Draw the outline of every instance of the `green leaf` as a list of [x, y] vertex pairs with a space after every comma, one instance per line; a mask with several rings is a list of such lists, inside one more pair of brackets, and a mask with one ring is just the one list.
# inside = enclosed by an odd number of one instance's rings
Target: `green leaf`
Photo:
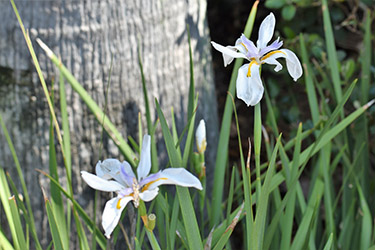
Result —
[[328, 239], [326, 244], [325, 245], [323, 250], [331, 250], [332, 246], [333, 239], [333, 235], [331, 232], [329, 239]]
[[331, 76], [334, 89], [337, 103], [341, 102], [342, 96], [341, 82], [340, 78], [338, 66], [337, 54], [336, 50], [334, 37], [332, 29], [332, 23], [331, 25], [330, 15], [328, 7], [327, 0], [323, 0], [322, 2], [323, 20], [325, 36], [326, 40], [326, 44], [328, 55], [329, 66], [331, 71]]
[[282, 8], [282, 15], [283, 19], [284, 19], [288, 21], [292, 20], [294, 18], [296, 11], [296, 7], [293, 5], [287, 5]]
[[[94, 115], [97, 120], [100, 124], [103, 123], [103, 127], [123, 154], [128, 162], [133, 166], [136, 166], [133, 157], [134, 153], [121, 134], [114, 125], [104, 113], [101, 109], [82, 86], [56, 56], [40, 39], [36, 39], [39, 44], [45, 51], [47, 55], [51, 60], [59, 69], [61, 74], [63, 74], [65, 78], [72, 87], [80, 96]], [[59, 131], [56, 133], [59, 134]]]
[[265, 6], [268, 8], [272, 9], [276, 9], [280, 8], [285, 5], [285, 0], [268, 0], [265, 2]]
[[293, 243], [291, 247], [291, 250], [303, 249], [304, 245], [307, 241], [309, 232], [309, 228], [311, 228], [311, 224], [313, 219], [314, 214], [317, 214], [319, 210], [319, 206], [322, 196], [324, 189], [324, 183], [319, 179], [317, 179], [315, 183], [314, 188], [311, 194], [308, 204], [307, 208], [303, 216], [301, 223], [300, 223], [296, 234], [294, 238]]
[[53, 210], [49, 201], [45, 196], [45, 203], [47, 214], [48, 220], [50, 227], [50, 231], [52, 236], [53, 244], [55, 249], [65, 249], [62, 242], [60, 231], [61, 228], [57, 225], [55, 216], [53, 212]]
[[8, 240], [7, 238], [1, 230], [0, 233], [0, 245], [2, 248], [3, 249], [10, 250], [14, 250], [13, 246], [11, 244]]
[[[201, 238], [197, 221], [196, 217], [192, 203], [191, 197], [187, 188], [177, 186], [176, 188], [181, 210], [182, 215], [187, 236], [188, 243], [190, 249], [203, 249]], [[171, 134], [166, 121], [163, 113], [157, 100], [155, 98], [156, 107], [162, 129], [162, 131], [168, 154], [170, 161], [172, 167], [181, 167], [182, 163], [182, 160], [176, 149], [173, 138]]]
[[279, 146], [280, 146], [281, 134], [277, 141], [276, 145], [272, 154], [270, 162], [267, 170], [265, 179], [263, 184], [261, 188], [261, 195], [257, 196], [260, 198], [257, 201], [257, 208], [255, 220], [253, 226], [252, 232], [253, 245], [256, 247], [253, 249], [263, 249], [263, 244], [264, 236], [266, 228], [266, 217], [268, 209], [269, 196], [271, 192], [271, 188], [272, 178], [275, 172], [275, 164]]
[[[219, 224], [220, 216], [222, 212], [221, 206], [223, 194], [224, 184], [223, 186], [226, 166], [228, 155], [228, 147], [233, 108], [232, 105], [231, 97], [228, 95], [226, 99], [224, 111], [222, 121], [218, 144], [216, 161], [215, 163], [214, 182], [213, 186], [211, 212], [210, 229], [214, 226]], [[244, 30], [244, 35], [249, 38], [253, 27], [259, 1], [255, 1], [250, 13]], [[242, 65], [244, 59], [236, 59], [234, 65], [228, 91], [233, 97], [235, 94], [235, 88], [238, 70]]]

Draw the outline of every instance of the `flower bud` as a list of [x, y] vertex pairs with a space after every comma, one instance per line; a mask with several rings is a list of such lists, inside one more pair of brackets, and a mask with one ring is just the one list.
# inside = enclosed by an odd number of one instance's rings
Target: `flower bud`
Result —
[[204, 120], [202, 119], [199, 124], [196, 131], [196, 140], [197, 148], [199, 153], [204, 153], [206, 149], [207, 144], [206, 139], [206, 129]]
[[148, 223], [147, 227], [151, 232], [155, 227], [156, 219], [156, 215], [152, 213], [149, 215], [148, 216]]

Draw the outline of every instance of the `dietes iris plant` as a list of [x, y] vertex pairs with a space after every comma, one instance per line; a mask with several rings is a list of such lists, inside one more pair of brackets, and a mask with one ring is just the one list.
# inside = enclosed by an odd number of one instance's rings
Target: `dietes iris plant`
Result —
[[157, 195], [159, 190], [158, 186], [168, 184], [173, 184], [185, 187], [194, 187], [202, 191], [202, 186], [199, 180], [189, 172], [183, 168], [169, 168], [154, 174], [148, 175], [151, 168], [151, 158], [150, 145], [151, 137], [146, 134], [143, 139], [143, 144], [140, 157], [140, 161], [137, 170], [137, 178], [128, 162], [121, 162], [116, 159], [107, 159], [102, 162], [100, 160], [96, 166], [96, 175], [83, 171], [81, 173], [83, 178], [89, 186], [100, 191], [111, 192], [116, 192], [117, 196], [106, 202], [102, 217], [102, 225], [104, 229], [106, 238], [110, 238], [112, 232], [118, 223], [123, 210], [130, 201], [133, 201], [134, 206], [138, 207], [140, 200], [147, 202], [153, 200]]
[[260, 66], [265, 63], [277, 66], [273, 69], [277, 72], [281, 70], [282, 66], [276, 59], [281, 58], [285, 58], [288, 71], [295, 82], [302, 74], [302, 69], [300, 61], [294, 53], [287, 49], [280, 49], [283, 43], [279, 38], [269, 45], [267, 45], [273, 36], [275, 24], [275, 17], [273, 13], [271, 13], [262, 21], [259, 31], [257, 46], [243, 35], [236, 41], [235, 46], [227, 46], [225, 47], [214, 42], [211, 42], [214, 48], [223, 54], [224, 66], [226, 66], [232, 62], [234, 58], [243, 58], [248, 60], [251, 62], [244, 65], [239, 68], [236, 84], [236, 89], [237, 97], [245, 102], [249, 107], [249, 105], [253, 106], [260, 102], [263, 95], [264, 89], [260, 75]]

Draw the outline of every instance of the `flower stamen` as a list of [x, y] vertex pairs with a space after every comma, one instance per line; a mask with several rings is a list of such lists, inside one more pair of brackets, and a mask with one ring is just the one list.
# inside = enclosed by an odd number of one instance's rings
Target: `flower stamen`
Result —
[[137, 208], [139, 205], [139, 188], [140, 188], [138, 183], [136, 179], [134, 177], [132, 187], [133, 188], [133, 192], [132, 197], [133, 195], [134, 200], [133, 202], [135, 207]]

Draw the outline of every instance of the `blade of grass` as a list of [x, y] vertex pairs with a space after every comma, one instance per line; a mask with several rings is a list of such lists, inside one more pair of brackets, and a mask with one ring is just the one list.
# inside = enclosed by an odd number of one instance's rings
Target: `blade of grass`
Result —
[[[190, 249], [203, 249], [202, 242], [196, 217], [189, 192], [187, 188], [177, 186], [176, 188], [181, 210], [182, 215], [187, 236], [188, 243]], [[157, 100], [155, 100], [157, 112], [159, 117], [163, 135], [171, 165], [173, 167], [181, 167], [182, 160], [179, 156], [174, 144], [173, 139], [168, 127], [166, 120]]]
[[195, 89], [194, 70], [194, 65], [192, 53], [191, 43], [190, 30], [189, 25], [187, 25], [188, 42], [189, 46], [189, 52], [190, 72], [190, 80], [189, 91], [188, 108], [187, 119], [189, 120], [193, 115], [194, 110], [196, 109], [195, 100]]
[[11, 213], [12, 213], [13, 221], [17, 237], [17, 239], [20, 249], [27, 249], [29, 248], [27, 243], [26, 242], [25, 236], [22, 225], [20, 215], [20, 210], [19, 210], [14, 196], [8, 198], [9, 205]]
[[330, 174], [330, 166], [331, 166], [330, 162], [332, 147], [330, 142], [320, 151], [320, 172], [323, 177], [324, 183], [324, 204], [326, 224], [326, 229], [328, 234], [333, 236], [334, 239], [336, 239], [336, 233], [334, 217], [333, 202], [333, 188], [332, 177]]
[[[89, 247], [89, 244], [84, 230], [81, 222], [79, 219], [77, 212], [73, 207], [73, 215], [75, 222], [76, 228], [80, 246], [80, 249], [93, 249]], [[93, 235], [96, 239], [92, 241], [96, 243], [97, 241], [96, 242], [98, 234], [97, 232], [96, 234], [97, 228], [96, 230], [94, 226], [93, 232], [94, 230], [95, 232]], [[93, 246], [92, 244], [91, 246]], [[95, 246], [96, 248], [96, 245]]]
[[[64, 147], [62, 137], [62, 133], [61, 133], [59, 125], [57, 121], [56, 116], [52, 102], [50, 98], [48, 89], [43, 76], [42, 72], [40, 68], [39, 63], [32, 45], [32, 43], [28, 33], [25, 29], [22, 21], [19, 14], [16, 6], [14, 2], [14, 0], [11, 0], [11, 4], [13, 8], [15, 14], [17, 18], [24, 37], [35, 67], [42, 86], [43, 91], [49, 107], [50, 113], [54, 122], [54, 125], [56, 130], [57, 138], [61, 148], [63, 149]], [[70, 193], [73, 193], [72, 188], [70, 176], [67, 175], [67, 182], [69, 189]], [[61, 151], [63, 157], [65, 168], [67, 168], [66, 159], [64, 150]]]
[[[228, 147], [233, 108], [231, 102], [231, 97], [228, 95], [226, 99], [220, 132], [218, 144], [216, 161], [215, 165], [214, 182], [213, 186], [211, 212], [210, 229], [214, 226], [219, 224], [220, 215], [222, 214], [221, 205], [223, 194], [223, 188], [224, 178], [228, 153]], [[259, 1], [258, 0], [254, 2], [254, 3], [250, 13], [244, 30], [244, 35], [249, 38], [253, 27]], [[235, 87], [238, 70], [242, 66], [243, 59], [236, 59], [235, 62], [229, 86], [228, 91], [233, 97], [235, 94]]]
[[14, 146], [4, 122], [2, 117], [0, 113], [0, 124], [1, 126], [6, 139], [13, 158], [16, 168], [17, 172], [22, 188], [22, 192], [23, 192], [29, 217], [30, 217], [30, 224], [29, 224], [32, 235], [37, 249], [42, 249], [36, 232], [35, 223], [34, 217], [30, 201], [30, 198], [26, 184], [20, 164], [15, 150]]
[[82, 86], [74, 77], [69, 71], [60, 61], [52, 51], [38, 38], [37, 41], [41, 47], [46, 53], [51, 60], [58, 68], [68, 82], [72, 87], [80, 96], [94, 115], [98, 122], [103, 124], [103, 126], [106, 131], [123, 154], [128, 162], [133, 166], [136, 166], [133, 157], [134, 153], [121, 134], [114, 125], [90, 96], [87, 92]]
[[192, 158], [190, 157], [192, 152], [194, 135], [194, 126], [195, 122], [196, 112], [198, 100], [198, 95], [196, 95], [196, 98], [193, 104], [194, 106], [193, 105], [194, 108], [189, 120], [190, 121], [187, 126], [188, 126], [188, 132], [186, 137], [186, 141], [183, 155], [182, 160], [182, 165], [185, 169], [187, 166], [188, 160]]
[[224, 249], [224, 248], [227, 243], [229, 239], [229, 238], [233, 232], [235, 227], [237, 224], [240, 218], [240, 216], [244, 207], [244, 203], [242, 203], [242, 205], [240, 208], [240, 209], [224, 233], [220, 238], [220, 239], [213, 249], [213, 250], [217, 250]]
[[[64, 151], [66, 159], [66, 173], [69, 177], [67, 178], [71, 180], [72, 171], [71, 160], [71, 151], [70, 132], [68, 114], [67, 110], [66, 95], [64, 79], [62, 75], [63, 74], [60, 74], [59, 79], [60, 106], [61, 114], [61, 119], [63, 134], [63, 139]], [[68, 203], [67, 205], [67, 213], [66, 217], [67, 225], [67, 232], [70, 232], [71, 210], [69, 209], [70, 207]], [[69, 234], [68, 237], [69, 239]]]
[[[244, 195], [245, 204], [246, 218], [246, 242], [248, 249], [251, 245], [251, 237], [248, 236], [252, 235], [252, 232], [254, 225], [252, 206], [251, 182], [250, 171], [250, 159], [248, 159], [248, 166], [245, 170], [245, 164], [242, 147], [241, 141], [241, 137], [240, 132], [238, 120], [237, 113], [233, 96], [229, 93], [228, 94], [232, 99], [233, 108], [234, 112], [236, 125], [238, 141], [240, 157], [241, 167], [243, 177]], [[249, 154], [251, 154], [251, 149], [249, 149]], [[251, 144], [248, 146], [251, 147]], [[259, 178], [259, 182], [260, 184], [260, 180]]]
[[173, 138], [176, 149], [179, 155], [179, 158], [182, 158], [181, 153], [180, 144], [178, 142], [178, 137], [177, 128], [176, 126], [174, 114], [173, 107], [171, 108], [172, 124], [171, 128], [172, 130], [172, 138]]
[[[74, 208], [86, 224], [87, 225], [89, 230], [92, 232], [94, 227], [95, 227], [97, 228], [94, 230], [100, 231], [100, 229], [96, 227], [96, 224], [90, 218], [85, 211], [74, 198], [70, 195], [69, 194], [54, 178], [47, 173], [41, 170], [37, 169], [36, 170], [44, 175], [57, 186], [67, 199], [69, 199], [72, 203]], [[104, 235], [102, 234], [96, 234], [97, 240], [102, 249], [106, 249], [106, 239]]]
[[306, 90], [307, 92], [309, 105], [312, 118], [314, 125], [318, 124], [320, 115], [319, 112], [319, 107], [318, 102], [312, 77], [313, 72], [309, 62], [309, 55], [308, 55], [305, 43], [303, 34], [301, 32], [300, 37], [300, 42], [301, 52], [304, 70], [304, 75], [306, 86]]
[[174, 198], [174, 202], [173, 203], [171, 219], [169, 235], [171, 249], [175, 249], [175, 243], [177, 224], [178, 218], [180, 209], [179, 206], [178, 198]]
[[327, 243], [325, 245], [323, 250], [328, 250], [332, 249], [333, 235], [332, 233], [331, 233], [328, 240], [327, 239]]
[[150, 103], [149, 105], [148, 93], [146, 85], [146, 82], [144, 74], [143, 67], [140, 50], [139, 45], [138, 48], [138, 57], [141, 76], [142, 82], [142, 86], [145, 105], [148, 133], [150, 134], [151, 138], [151, 152], [152, 172], [156, 173], [159, 169], [158, 162], [157, 154], [157, 150], [154, 133], [153, 124], [151, 118]]
[[[52, 201], [51, 200], [51, 205], [48, 205], [52, 212], [54, 216], [55, 221], [50, 223], [55, 223], [57, 228], [59, 229], [59, 237], [64, 249], [69, 249], [69, 239], [67, 227], [65, 219], [64, 205], [61, 193], [60, 191], [53, 182], [50, 182], [50, 189]], [[59, 183], [59, 178], [58, 173], [55, 146], [53, 122], [52, 117], [50, 120], [50, 124], [49, 153], [49, 167], [50, 175]], [[53, 225], [50, 224], [51, 230]], [[46, 203], [50, 203], [46, 199]], [[55, 246], [56, 248], [56, 243]]]
[[261, 193], [260, 166], [260, 155], [261, 145], [262, 131], [261, 129], [262, 125], [261, 116], [261, 112], [260, 101], [254, 108], [254, 149], [255, 159], [256, 179], [256, 198], [259, 202], [259, 198], [262, 194]]
[[9, 201], [10, 193], [9, 187], [7, 184], [7, 182], [4, 170], [1, 166], [0, 168], [0, 197], [1, 201], [3, 205], [3, 209], [7, 219], [7, 223], [9, 227], [12, 237], [13, 244], [16, 249], [20, 249], [20, 245], [17, 239], [17, 233], [15, 224], [15, 220], [12, 214], [12, 212]]
[[332, 81], [335, 93], [337, 103], [341, 102], [342, 96], [341, 82], [340, 78], [338, 66], [338, 62], [336, 48], [335, 43], [330, 16], [327, 0], [322, 0], [323, 21], [326, 44], [328, 56], [329, 66], [330, 68]]
[[[373, 100], [362, 107], [358, 109], [335, 126], [328, 131], [329, 137], [325, 136], [327, 127], [325, 127], [314, 144], [310, 147], [303, 151], [300, 156], [299, 166], [303, 164], [303, 165], [300, 169], [297, 177], [299, 177], [303, 170], [306, 165], [308, 159], [321, 148], [340, 132], [354, 120], [364, 112], [370, 106], [375, 102]], [[282, 214], [282, 212], [287, 203], [287, 202], [290, 197], [291, 193], [287, 192], [277, 212], [273, 217], [272, 221], [268, 228], [265, 242], [271, 242], [272, 237], [275, 232], [276, 228]], [[338, 114], [354, 87], [355, 81], [351, 86], [346, 92], [343, 99], [332, 114], [327, 124], [331, 124]], [[295, 185], [299, 178], [294, 178], [291, 183], [291, 185]], [[322, 141], [326, 141], [323, 144]], [[279, 177], [281, 176], [275, 175]]]
[[[241, 205], [234, 209], [234, 210], [230, 215], [230, 216], [225, 219], [220, 225], [213, 230], [212, 234], [211, 245], [214, 246], [215, 246], [225, 232], [227, 228], [227, 225], [231, 223], [238, 212], [241, 208], [242, 204]], [[240, 222], [241, 220], [245, 215], [246, 214], [242, 213], [239, 219]], [[245, 208], [246, 210], [246, 207]]]
[[266, 225], [266, 218], [268, 207], [269, 196], [271, 192], [270, 188], [275, 170], [275, 163], [278, 151], [281, 141], [281, 133], [277, 140], [277, 142], [272, 154], [270, 163], [269, 164], [264, 182], [261, 188], [261, 195], [259, 196], [255, 220], [253, 226], [252, 233], [253, 245], [254, 249], [263, 249], [263, 244]]
[[[369, 169], [371, 169], [369, 150], [369, 140], [368, 121], [366, 116], [363, 116], [356, 122], [353, 137], [356, 139], [354, 151], [358, 152], [363, 142], [367, 143], [365, 149], [361, 151], [361, 156], [356, 167], [361, 174], [359, 179], [365, 199], [369, 197], [370, 183], [369, 175], [370, 177]], [[365, 29], [364, 44], [364, 48], [362, 51], [360, 59], [361, 63], [361, 75], [360, 84], [361, 92], [360, 99], [362, 106], [368, 101], [370, 90], [370, 73], [371, 61], [372, 49], [371, 42], [372, 44], [371, 35], [371, 24], [372, 20], [369, 8], [366, 13]]]
[[318, 213], [320, 201], [322, 197], [324, 189], [324, 184], [322, 180], [318, 179], [317, 179], [315, 183], [314, 188], [310, 197], [307, 208], [304, 215], [296, 234], [293, 241], [291, 248], [291, 250], [303, 249], [304, 246], [308, 239], [309, 229], [313, 220], [313, 216]]
[[7, 238], [1, 230], [0, 233], [0, 248], [4, 250], [14, 250], [13, 246], [11, 244], [8, 240]]
[[44, 196], [48, 220], [52, 237], [53, 243], [55, 249], [66, 249], [63, 244], [62, 241], [60, 233], [59, 226], [57, 225], [55, 216], [53, 210], [49, 201], [46, 196], [45, 198]]
[[[296, 204], [295, 205], [296, 197], [296, 190], [297, 185], [293, 186], [289, 186], [288, 188], [291, 193], [291, 197], [286, 206], [286, 210], [282, 220], [282, 229], [281, 231], [282, 235], [281, 242], [281, 246], [280, 244], [281, 249], [290, 249], [290, 244], [292, 237], [293, 222]], [[297, 131], [295, 149], [294, 148], [293, 161], [294, 163], [291, 169], [290, 178], [293, 179], [298, 173], [298, 165], [301, 147], [302, 122], [300, 123]]]
[[299, 164], [301, 165], [303, 164], [305, 160], [307, 160], [309, 155], [311, 154], [312, 155], [316, 153], [324, 146], [341, 132], [357, 118], [365, 112], [373, 103], [373, 101], [372, 101], [367, 104], [359, 108], [348, 116], [335, 126], [327, 132], [321, 140], [319, 140], [317, 144], [313, 144], [306, 149], [301, 153], [300, 162]]
[[368, 249], [370, 246], [373, 240], [371, 239], [372, 235], [372, 231], [373, 229], [372, 224], [373, 222], [370, 209], [364, 195], [361, 187], [357, 180], [357, 188], [359, 196], [360, 205], [362, 212], [362, 220], [360, 244], [360, 249]]

